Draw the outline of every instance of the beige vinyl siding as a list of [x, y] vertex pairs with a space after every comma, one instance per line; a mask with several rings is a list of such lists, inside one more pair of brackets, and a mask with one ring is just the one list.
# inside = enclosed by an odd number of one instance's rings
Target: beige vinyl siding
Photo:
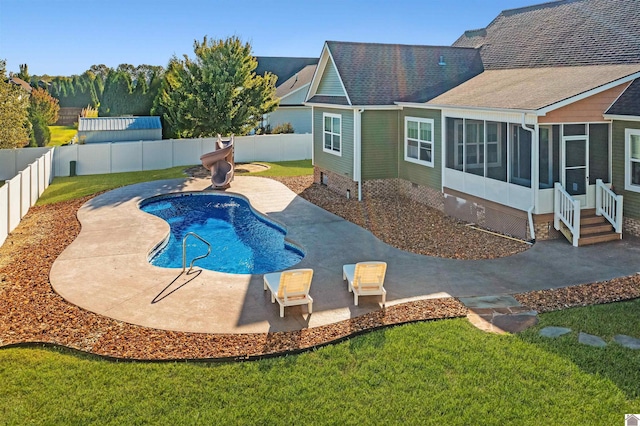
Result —
[[[354, 131], [353, 110], [315, 107], [313, 115], [313, 138], [314, 162], [315, 166], [328, 170], [353, 179], [354, 143]], [[324, 142], [323, 123], [323, 113], [339, 114], [342, 118], [341, 125], [341, 156], [323, 151]]]
[[[425, 185], [440, 191], [442, 184], [442, 148], [441, 111], [437, 110], [417, 109], [408, 108], [403, 110], [399, 122], [399, 133], [400, 135], [398, 143], [399, 173], [399, 177], [420, 185]], [[430, 167], [405, 161], [404, 146], [405, 141], [404, 128], [405, 117], [412, 117], [434, 119], [434, 132], [433, 137], [434, 145], [433, 154], [434, 166]]]
[[338, 74], [332, 62], [329, 62], [325, 68], [324, 72], [319, 83], [315, 94], [318, 95], [343, 96], [347, 96], [344, 91]]
[[640, 122], [614, 121], [612, 135], [612, 182], [616, 193], [623, 195], [624, 216], [636, 219], [640, 219], [640, 193], [629, 191], [625, 191], [625, 129], [640, 129]]
[[396, 178], [398, 175], [398, 151], [399, 125], [399, 111], [369, 110], [363, 112], [361, 117], [362, 131], [361, 137], [362, 161], [362, 180]]

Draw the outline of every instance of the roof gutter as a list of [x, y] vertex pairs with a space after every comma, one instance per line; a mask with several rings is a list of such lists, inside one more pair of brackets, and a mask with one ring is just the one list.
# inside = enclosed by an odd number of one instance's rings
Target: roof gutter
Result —
[[607, 114], [603, 114], [603, 118], [606, 120], [628, 121], [636, 122], [640, 122], [640, 115], [632, 116], [623, 115]]
[[467, 106], [459, 105], [431, 104], [423, 103], [401, 102], [395, 102], [396, 105], [403, 107], [408, 107], [426, 109], [458, 109], [463, 110], [486, 111], [506, 113], [531, 114], [534, 114], [538, 116], [545, 115], [536, 110], [522, 109], [498, 108], [494, 107]]

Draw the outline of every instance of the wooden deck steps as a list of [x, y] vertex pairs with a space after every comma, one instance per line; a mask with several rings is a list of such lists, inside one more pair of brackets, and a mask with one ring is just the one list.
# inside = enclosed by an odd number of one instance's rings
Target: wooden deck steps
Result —
[[595, 215], [595, 209], [585, 209], [581, 211], [580, 225], [580, 237], [577, 244], [580, 246], [590, 245], [605, 242], [618, 240], [622, 238], [622, 235], [615, 232], [613, 227], [604, 217]]

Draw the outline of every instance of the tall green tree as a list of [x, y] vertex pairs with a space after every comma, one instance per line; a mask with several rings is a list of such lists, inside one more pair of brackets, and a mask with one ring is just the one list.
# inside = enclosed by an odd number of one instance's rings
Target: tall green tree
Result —
[[129, 103], [130, 94], [132, 93], [132, 80], [128, 73], [122, 70], [120, 71], [113, 71], [109, 73], [105, 82], [103, 93], [100, 103], [99, 110], [99, 115], [103, 117], [108, 117], [119, 116], [125, 114], [131, 114]]
[[23, 89], [7, 82], [6, 69], [6, 62], [0, 59], [0, 148], [19, 148], [24, 146], [29, 143], [29, 135], [30, 127], [28, 118], [29, 94]]
[[278, 104], [278, 99], [275, 94], [275, 86], [276, 76], [270, 73], [260, 76], [255, 73], [257, 62], [251, 53], [251, 48], [248, 43], [244, 44], [236, 37], [210, 41], [205, 37], [202, 42], [194, 41], [194, 60], [185, 55], [183, 61], [174, 56], [170, 61], [160, 91], [154, 103], [152, 114], [162, 116], [165, 137], [207, 137], [219, 134], [245, 134], [256, 127], [264, 114], [274, 111]]

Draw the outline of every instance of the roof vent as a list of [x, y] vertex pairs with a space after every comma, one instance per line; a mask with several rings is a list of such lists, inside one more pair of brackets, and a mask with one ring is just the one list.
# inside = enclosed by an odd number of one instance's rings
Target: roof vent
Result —
[[442, 55], [441, 54], [438, 65], [443, 66], [447, 65], [446, 64], [445, 59], [444, 61], [444, 56]]

